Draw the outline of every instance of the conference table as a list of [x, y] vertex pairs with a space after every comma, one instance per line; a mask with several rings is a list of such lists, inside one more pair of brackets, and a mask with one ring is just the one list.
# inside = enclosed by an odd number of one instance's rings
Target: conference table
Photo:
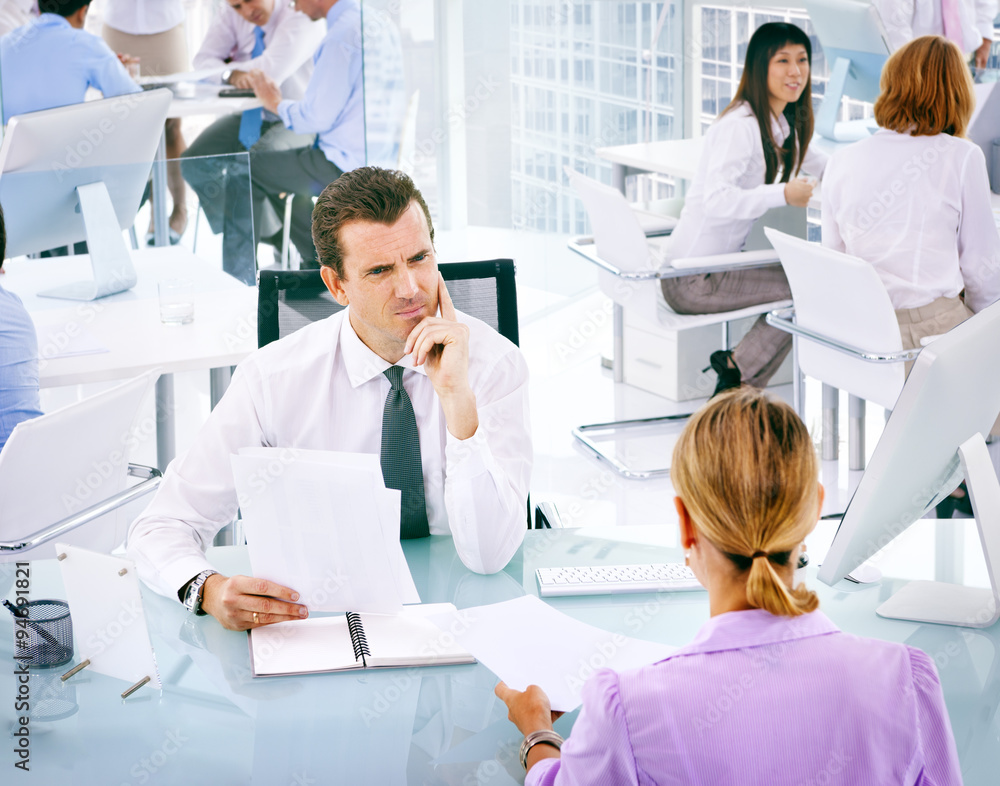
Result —
[[[496, 677], [481, 664], [259, 678], [251, 678], [246, 634], [226, 631], [211, 617], [193, 617], [178, 604], [143, 588], [143, 604], [163, 686], [160, 691], [144, 687], [124, 701], [119, 697], [127, 683], [85, 670], [64, 683], [58, 678], [69, 666], [31, 672], [30, 773], [16, 782], [47, 784], [267, 784], [515, 784], [524, 778], [516, 756], [520, 737], [493, 693]], [[1000, 755], [1000, 626], [978, 630], [884, 620], [873, 609], [903, 583], [897, 578], [866, 586], [843, 583], [833, 588], [815, 582], [815, 566], [805, 568], [809, 583], [818, 590], [823, 611], [845, 631], [918, 646], [933, 657], [939, 671], [967, 786], [994, 784]], [[461, 609], [537, 593], [534, 571], [538, 567], [680, 561], [680, 550], [660, 527], [531, 530], [506, 569], [490, 577], [471, 573], [459, 562], [451, 538], [439, 536], [402, 542], [423, 602], [451, 602]], [[686, 644], [708, 617], [706, 593], [689, 592], [548, 599], [549, 604], [572, 617], [607, 630], [673, 645]], [[0, 716], [6, 729], [15, 724], [12, 621], [6, 613], [0, 617]], [[64, 597], [56, 561], [31, 562], [31, 598]], [[224, 573], [247, 572], [245, 547], [210, 548], [209, 559]], [[791, 692], [775, 699], [773, 711], [795, 713], [809, 724], [811, 697]], [[566, 667], [569, 674], [585, 676], [601, 663], [586, 653]], [[533, 650], [530, 629], [519, 640], [526, 661], [546, 659], [546, 653]], [[0, 595], [14, 596], [12, 567], [0, 565]], [[0, 751], [0, 771], [10, 773], [14, 759], [12, 744]], [[568, 734], [578, 713], [570, 713], [557, 720], [556, 730]]]
[[[89, 255], [40, 259], [17, 258], [6, 261], [2, 285], [21, 297], [36, 326], [39, 348], [39, 380], [42, 388], [128, 379], [155, 368], [160, 370], [161, 378], [157, 385], [157, 454], [159, 467], [163, 470], [176, 453], [172, 372], [212, 369], [212, 404], [216, 403], [228, 383], [229, 370], [256, 348], [256, 287], [249, 287], [178, 245], [130, 251], [139, 282], [132, 289], [93, 301], [79, 302], [41, 297], [37, 294], [56, 283], [86, 278], [90, 273]], [[157, 284], [170, 279], [184, 279], [194, 282], [194, 321], [185, 325], [165, 325], [160, 320]]]

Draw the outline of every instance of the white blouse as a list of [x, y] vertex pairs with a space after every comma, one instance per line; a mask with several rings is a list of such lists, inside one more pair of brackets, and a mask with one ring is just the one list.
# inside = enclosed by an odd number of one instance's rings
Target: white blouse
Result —
[[115, 30], [132, 35], [149, 35], [161, 33], [172, 29], [183, 22], [185, 14], [182, 0], [106, 0], [103, 18], [104, 23]]
[[975, 313], [1000, 298], [1000, 240], [993, 216], [986, 165], [982, 150], [969, 140], [948, 135], [912, 136], [882, 129], [871, 137], [836, 152], [830, 161], [823, 185], [822, 233], [824, 245], [866, 260], [876, 268], [895, 309], [915, 308], [966, 290], [965, 302]]
[[[679, 258], [737, 252], [741, 249], [755, 221], [769, 209], [785, 205], [784, 183], [765, 184], [765, 167], [762, 140], [757, 120], [747, 104], [742, 104], [714, 122], [707, 131], [697, 173], [686, 198], [679, 222], [672, 234], [668, 253], [671, 258]], [[802, 173], [821, 177], [827, 160], [827, 155], [810, 146], [803, 162]], [[777, 144], [781, 145], [791, 130], [784, 116], [777, 119], [772, 116], [772, 133]]]

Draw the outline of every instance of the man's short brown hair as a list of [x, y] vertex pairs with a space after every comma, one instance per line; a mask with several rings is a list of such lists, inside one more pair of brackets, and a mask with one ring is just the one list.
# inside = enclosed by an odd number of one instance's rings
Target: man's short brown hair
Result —
[[334, 269], [339, 278], [345, 278], [343, 260], [345, 251], [339, 235], [341, 228], [350, 222], [361, 221], [390, 225], [398, 221], [414, 200], [420, 206], [426, 218], [432, 244], [434, 237], [432, 219], [426, 203], [410, 177], [401, 171], [371, 167], [361, 167], [342, 175], [326, 187], [320, 196], [312, 214], [312, 234], [319, 262]]
[[975, 95], [969, 69], [959, 48], [952, 42], [940, 36], [922, 36], [907, 43], [889, 57], [881, 76], [881, 92], [874, 106], [875, 119], [880, 127], [915, 136], [945, 134], [961, 137], [965, 135], [975, 104]]

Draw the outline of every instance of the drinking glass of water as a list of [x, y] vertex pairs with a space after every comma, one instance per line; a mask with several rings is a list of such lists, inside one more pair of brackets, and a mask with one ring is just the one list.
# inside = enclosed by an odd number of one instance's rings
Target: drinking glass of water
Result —
[[192, 281], [176, 279], [159, 283], [159, 305], [161, 322], [170, 325], [181, 325], [191, 323], [194, 317], [194, 285]]

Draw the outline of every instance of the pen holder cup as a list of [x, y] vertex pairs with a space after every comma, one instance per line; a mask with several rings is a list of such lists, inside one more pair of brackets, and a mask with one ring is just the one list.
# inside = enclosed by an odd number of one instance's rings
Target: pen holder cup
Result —
[[14, 618], [14, 658], [29, 667], [47, 668], [61, 666], [73, 659], [73, 637], [72, 624], [68, 605], [64, 600], [32, 600], [17, 607], [27, 611], [27, 616]]

